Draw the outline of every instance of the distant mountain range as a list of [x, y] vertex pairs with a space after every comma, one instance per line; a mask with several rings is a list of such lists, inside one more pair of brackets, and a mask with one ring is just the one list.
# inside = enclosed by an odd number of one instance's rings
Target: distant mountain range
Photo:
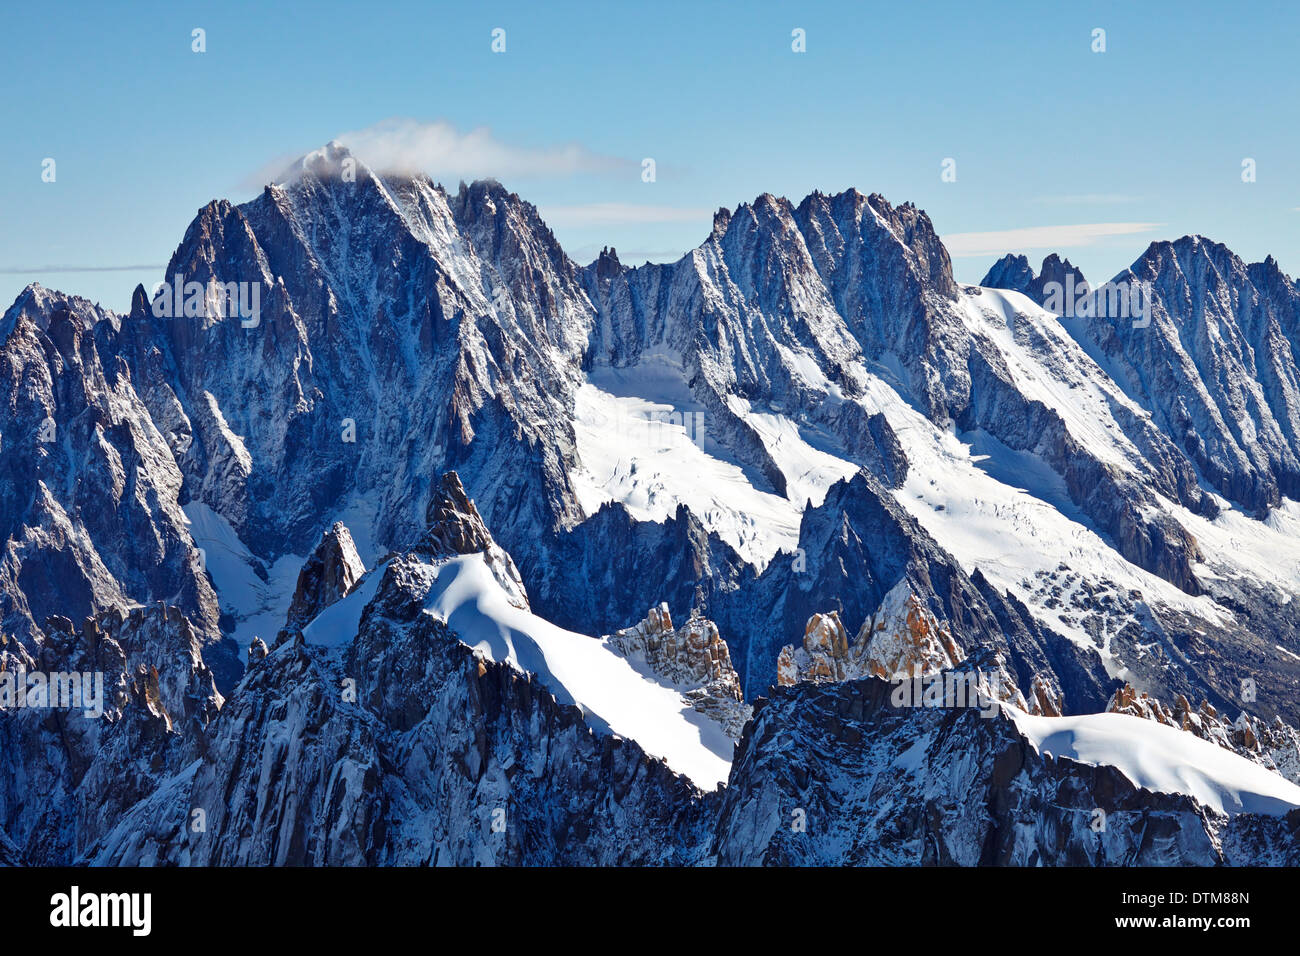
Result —
[[[1153, 243], [1127, 271], [1073, 299], [1086, 280], [1068, 261], [1005, 256], [977, 287], [960, 284], [925, 212], [854, 191], [790, 201], [768, 195], [715, 215], [712, 234], [677, 263], [625, 267], [611, 248], [586, 267], [570, 261], [532, 205], [490, 180], [448, 191], [424, 177], [381, 176], [331, 142], [243, 206], [217, 200], [198, 212], [154, 291], [137, 288], [127, 315], [33, 285], [0, 318], [1, 675], [103, 673], [103, 714], [0, 698], [0, 863], [253, 864], [1297, 864], [1300, 848], [1300, 287], [1270, 260], [1252, 265], [1201, 236]], [[921, 699], [935, 678], [973, 691], [965, 706]], [[1142, 315], [1116, 310], [1115, 288], [1142, 294]]]

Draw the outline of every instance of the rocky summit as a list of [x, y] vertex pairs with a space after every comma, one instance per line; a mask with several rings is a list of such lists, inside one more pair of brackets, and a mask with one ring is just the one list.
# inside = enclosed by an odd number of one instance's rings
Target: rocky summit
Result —
[[[384, 175], [330, 142], [239, 206], [219, 199], [198, 210], [154, 290], [138, 288], [125, 314], [33, 284], [0, 317], [0, 865], [786, 865], [1297, 865], [1300, 855], [1300, 287], [1270, 258], [1256, 264], [1199, 235], [1152, 244], [1125, 272], [1093, 288], [1067, 259], [1006, 256], [977, 287], [955, 282], [948, 253], [923, 210], [853, 190], [792, 200], [767, 194], [717, 214], [702, 243], [675, 262], [626, 266], [610, 248], [588, 265], [570, 260], [535, 207], [494, 180], [446, 188], [421, 175]], [[1137, 312], [1115, 314], [1109, 294], [1138, 288]]]

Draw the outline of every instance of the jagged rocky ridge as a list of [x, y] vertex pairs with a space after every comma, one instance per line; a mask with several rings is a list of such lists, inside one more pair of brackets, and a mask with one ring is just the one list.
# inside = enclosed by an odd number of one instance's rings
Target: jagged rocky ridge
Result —
[[[1300, 423], [1300, 373], [1297, 369], [1297, 332], [1300, 328], [1300, 287], [1281, 272], [1274, 258], [1249, 265], [1221, 244], [1196, 235], [1170, 242], [1154, 242], [1130, 268], [1110, 281], [1140, 283], [1151, 292], [1150, 328], [1096, 308], [1095, 321], [1070, 323], [1067, 327], [1129, 395], [1152, 412], [1153, 420], [1195, 467], [1200, 479], [1230, 501], [1260, 513], [1297, 497], [1300, 463], [1297, 428]], [[1084, 276], [1068, 262], [1051, 255], [1043, 261], [1042, 272], [1036, 277], [1024, 257], [1007, 256], [992, 267], [983, 285], [1017, 290], [1042, 305], [1046, 282], [1084, 284]]]
[[[381, 864], [627, 864], [699, 862], [707, 842], [707, 809], [716, 803], [629, 740], [593, 732], [579, 708], [559, 702], [538, 677], [474, 651], [424, 606], [431, 573], [439, 563], [464, 555], [482, 555], [505, 586], [518, 584], [512, 561], [493, 541], [455, 476], [448, 476], [430, 506], [431, 526], [418, 544], [373, 572], [382, 578], [345, 648], [315, 646], [301, 628], [251, 666], [190, 758], [179, 762], [130, 808], [121, 807], [112, 828], [82, 834], [70, 857], [96, 863], [280, 865]], [[203, 811], [203, 827], [194, 827], [195, 810]]]
[[213, 671], [205, 664], [203, 641], [179, 608], [154, 605], [124, 613], [112, 609], [75, 624], [63, 616], [46, 619], [43, 639], [33, 655], [12, 639], [0, 648], [0, 684], [5, 674], [102, 673], [102, 715], [89, 717], [85, 708], [6, 707], [0, 716], [0, 822], [26, 864], [72, 863], [89, 845], [115, 827], [123, 816], [154, 796], [171, 774], [183, 772], [207, 750], [209, 727], [216, 720], [224, 699], [216, 689]]
[[999, 594], [979, 573], [969, 577], [865, 469], [830, 488], [822, 505], [804, 512], [800, 535], [802, 566], [797, 566], [798, 555], [781, 558], [712, 607], [721, 628], [730, 635], [752, 626], [744, 670], [747, 694], [755, 695], [776, 681], [780, 649], [818, 613], [834, 612], [845, 627], [861, 633], [870, 630], [893, 594], [916, 601], [928, 616], [947, 629], [947, 642], [962, 655], [977, 649], [996, 651], [1011, 661], [1026, 692], [1035, 674], [1052, 675], [1073, 713], [1100, 711], [1109, 695], [1109, 679], [1095, 655], [1037, 623], [1013, 597]]
[[[66, 654], [112, 653], [120, 677], [111, 716], [76, 723], [72, 714], [29, 711], [6, 715], [0, 727], [31, 761], [5, 777], [39, 784], [7, 798], [5, 819], [24, 842], [4, 844], [8, 857], [34, 863], [295, 865], [436, 864], [1069, 863], [1073, 864], [1294, 863], [1300, 814], [1222, 813], [1186, 796], [1136, 788], [1117, 769], [1044, 756], [1002, 711], [895, 706], [891, 683], [875, 678], [777, 686], [746, 723], [726, 788], [706, 794], [630, 740], [590, 727], [581, 708], [560, 703], [542, 678], [485, 657], [427, 608], [431, 576], [467, 555], [483, 558], [504, 594], [515, 595], [519, 577], [453, 474], [442, 479], [429, 510], [431, 526], [417, 545], [369, 573], [382, 576], [344, 645], [315, 642], [310, 621], [250, 668], [228, 699], [222, 701], [199, 657], [198, 641], [177, 612], [166, 609], [89, 621], [77, 636], [66, 621], [46, 624]], [[705, 674], [736, 685], [706, 621], [683, 624], [685, 658], [660, 645], [651, 656], [678, 681]], [[76, 787], [32, 774], [58, 747], [89, 753], [79, 741], [109, 734]], [[670, 623], [655, 614], [626, 640], [670, 634]], [[111, 755], [116, 776], [111, 787], [94, 775]], [[1098, 808], [1108, 816], [1102, 835], [1087, 824]], [[48, 723], [51, 716], [65, 726], [15, 727], [21, 719]]]
[[214, 645], [213, 662], [228, 678], [238, 672], [232, 655], [221, 653], [217, 598], [200, 564], [182, 512], [182, 480], [165, 430], [160, 429], [137, 391], [124, 355], [122, 319], [83, 300], [32, 287], [25, 291], [1, 319], [4, 417], [0, 430], [4, 465], [0, 485], [0, 519], [5, 542], [0, 568], [0, 620], [5, 631], [31, 646], [42, 622], [53, 614], [79, 619], [102, 610], [164, 600], [183, 609], [205, 644]]
[[[773, 688], [771, 699], [761, 701], [741, 743], [718, 820], [715, 847], [722, 865], [1068, 865], [1077, 866], [1295, 864], [1300, 843], [1300, 811], [1277, 816], [1219, 814], [1184, 795], [1153, 792], [1136, 787], [1114, 766], [1092, 766], [1038, 751], [1003, 711], [987, 719], [975, 708], [898, 708], [891, 705], [891, 684], [869, 678], [855, 681]], [[1096, 829], [1097, 811], [1104, 813], [1105, 828]]]
[[695, 709], [720, 723], [730, 738], [739, 738], [752, 709], [745, 704], [738, 675], [731, 663], [727, 643], [721, 639], [716, 623], [694, 615], [679, 628], [674, 629], [667, 603], [662, 603], [659, 607], [650, 609], [645, 619], [634, 626], [617, 631], [610, 641], [611, 647], [626, 657], [644, 661], [658, 675], [671, 684], [687, 688], [684, 695]]
[[[296, 642], [305, 618], [356, 586], [356, 565], [316, 594], [312, 570], [297, 599], [290, 576], [263, 654], [236, 617], [241, 602], [199, 552], [220, 544], [189, 521], [208, 512], [228, 527], [266, 588], [344, 518], [367, 568], [424, 535], [432, 476], [454, 465], [517, 562], [521, 593], [542, 616], [581, 633], [613, 633], [666, 601], [672, 615], [715, 620], [749, 701], [775, 681], [780, 648], [799, 639], [812, 615], [834, 613], [856, 634], [892, 593], [918, 602], [964, 655], [1002, 660], [1027, 702], [1043, 691], [1069, 714], [1101, 711], [1124, 679], [1173, 706], [1179, 694], [1226, 711], [1297, 720], [1295, 568], [1282, 559], [1276, 584], [1235, 561], [1232, 518], [1269, 514], [1259, 533], [1287, 533], [1286, 443], [1295, 284], [1267, 263], [1242, 267], [1185, 239], [1132, 272], [1156, 277], [1155, 346], [1130, 328], [1057, 321], [1033, 305], [1045, 279], [1071, 267], [1054, 261], [1036, 278], [1023, 262], [985, 280], [1025, 295], [960, 287], [925, 213], [853, 191], [791, 203], [767, 196], [716, 217], [712, 236], [677, 264], [625, 268], [611, 251], [583, 270], [567, 259], [532, 207], [493, 182], [447, 191], [422, 178], [340, 175], [349, 154], [332, 144], [243, 207], [217, 201], [201, 211], [169, 265], [168, 279], [260, 282], [262, 311], [256, 326], [200, 314], [159, 320], [142, 288], [125, 317], [34, 286], [3, 317], [4, 421], [5, 474], [0, 475], [7, 535], [0, 591], [5, 629], [33, 659], [52, 637], [44, 623], [164, 602], [184, 612], [223, 693], [234, 688], [244, 659], [257, 667]], [[708, 456], [735, 464], [754, 489], [789, 502], [797, 518], [777, 548], [731, 532], [716, 510], [675, 499], [656, 521], [616, 489], [592, 503], [580, 392], [666, 366], [682, 384], [673, 398], [705, 413]], [[993, 510], [1009, 533], [1028, 503], [1089, 530], [1085, 548], [1109, 556], [1100, 570], [1069, 559], [1010, 571], [954, 534], [932, 489], [967, 484], [969, 474], [1027, 490], [1009, 517], [1005, 501]], [[792, 440], [835, 459], [839, 473], [813, 481], [786, 456]], [[969, 473], [935, 471], [947, 432], [971, 444]], [[1183, 390], [1192, 431], [1170, 419], [1164, 389]], [[1052, 525], [1008, 546], [1053, 555]], [[1243, 677], [1259, 685], [1258, 700], [1241, 700]], [[55, 442], [39, 440], [45, 417], [53, 419]]]

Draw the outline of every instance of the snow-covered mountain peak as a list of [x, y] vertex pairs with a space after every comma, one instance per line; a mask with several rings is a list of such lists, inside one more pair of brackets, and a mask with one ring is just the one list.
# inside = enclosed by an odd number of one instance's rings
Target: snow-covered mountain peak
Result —
[[426, 509], [426, 521], [428, 525], [426, 540], [434, 549], [451, 554], [472, 554], [488, 550], [494, 542], [474, 503], [467, 495], [459, 477], [453, 470], [443, 475]]
[[[807, 655], [806, 675], [850, 677], [816, 661], [860, 646], [860, 671], [884, 676], [988, 666], [1046, 714], [1096, 714], [1124, 683], [1160, 699], [1203, 699], [1218, 712], [1295, 721], [1300, 661], [1300, 455], [1300, 290], [1270, 261], [1249, 265], [1198, 236], [1155, 245], [1126, 277], [1152, 279], [1152, 319], [1066, 317], [1042, 308], [1034, 288], [1078, 273], [1067, 259], [1006, 258], [984, 288], [960, 287], [927, 214], [853, 189], [791, 201], [768, 193], [715, 217], [711, 235], [678, 262], [625, 268], [611, 248], [581, 270], [569, 260], [534, 206], [492, 180], [445, 190], [425, 176], [372, 172], [336, 143], [305, 156], [295, 176], [239, 206], [218, 199], [200, 210], [168, 267], [168, 281], [249, 285], [261, 292], [256, 316], [155, 315], [141, 287], [126, 318], [33, 286], [7, 314], [1, 366], [0, 611], [28, 657], [58, 649], [74, 618], [161, 601], [180, 610], [227, 700], [206, 754], [142, 779], [129, 807], [32, 783], [39, 754], [63, 754], [51, 781], [86, 754], [28, 729], [36, 745], [0, 755], [0, 796], [28, 853], [48, 807], [73, 819], [83, 798], [118, 831], [99, 858], [174, 860], [179, 845], [141, 846], [138, 823], [225, 793], [206, 853], [229, 862], [309, 859], [435, 862], [586, 846], [609, 781], [629, 781], [649, 820], [626, 858], [703, 857], [719, 802], [733, 807], [715, 835], [719, 860], [760, 852], [782, 782], [804, 778], [810, 751], [846, 768], [826, 778], [833, 803], [897, 813], [833, 846], [920, 859], [1081, 859], [1095, 835], [1067, 825], [1068, 852], [1046, 837], [1096, 794], [1115, 794], [1134, 828], [1115, 828], [1107, 859], [1130, 859], [1122, 835], [1195, 809], [1185, 792], [1140, 794], [1107, 761], [1062, 763], [1025, 747], [1010, 721], [896, 710], [879, 682], [795, 682], [770, 692], [784, 645]], [[461, 822], [486, 800], [508, 799], [539, 823], [521, 843], [484, 844]], [[942, 835], [879, 836], [927, 805], [969, 799]], [[308, 744], [266, 780], [242, 771], [288, 727]], [[252, 655], [242, 682], [218, 656], [232, 640], [276, 633], [290, 614], [285, 638]], [[301, 807], [302, 831], [280, 836], [248, 807]], [[742, 754], [725, 796], [707, 799], [648, 753], [709, 789], [728, 776], [734, 737]], [[1229, 826], [1272, 850], [1286, 844], [1238, 813]], [[343, 673], [358, 680], [358, 700], [341, 702], [331, 687]], [[1192, 858], [1259, 859], [1229, 842]], [[189, 658], [159, 686], [190, 686]], [[743, 701], [768, 696], [745, 735]], [[978, 787], [946, 770], [979, 765]], [[1244, 676], [1258, 684], [1257, 701], [1239, 700]]]
[[73, 323], [83, 330], [90, 330], [101, 320], [114, 317], [114, 313], [84, 298], [48, 289], [36, 281], [26, 286], [0, 319], [0, 345], [9, 336], [20, 319], [25, 318], [43, 331], [48, 330], [52, 319], [56, 314]]
[[1063, 259], [1054, 252], [1044, 257], [1039, 272], [1035, 273], [1026, 256], [1007, 254], [990, 268], [980, 283], [980, 287], [1012, 290], [1024, 294], [1040, 306], [1049, 300], [1049, 284], [1055, 284], [1057, 298], [1069, 294], [1073, 303], [1073, 289], [1082, 287], [1085, 281], [1084, 274], [1067, 259]]
[[332, 139], [322, 147], [308, 152], [287, 167], [273, 182], [280, 187], [293, 186], [306, 175], [321, 180], [372, 174], [370, 169], [342, 143]]
[[443, 475], [426, 509], [427, 532], [417, 550], [438, 560], [465, 555], [480, 555], [512, 606], [525, 610], [529, 608], [525, 587], [512, 558], [496, 543], [473, 502], [468, 496], [456, 472], [450, 471]]

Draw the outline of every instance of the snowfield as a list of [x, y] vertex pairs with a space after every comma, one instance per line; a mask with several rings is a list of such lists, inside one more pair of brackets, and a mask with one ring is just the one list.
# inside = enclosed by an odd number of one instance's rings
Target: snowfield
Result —
[[857, 472], [855, 464], [812, 447], [802, 438], [798, 426], [782, 414], [753, 412], [743, 400], [733, 399], [732, 410], [757, 432], [787, 481], [788, 497], [764, 489], [711, 438], [708, 417], [668, 358], [655, 355], [630, 369], [598, 369], [577, 392], [575, 412], [577, 451], [583, 468], [571, 477], [583, 509], [590, 515], [608, 500], [623, 504], [637, 520], [664, 521], [683, 503], [746, 560], [761, 571], [778, 552], [797, 548], [801, 517], [806, 504], [820, 505], [832, 484]]
[[1067, 717], [1035, 717], [1013, 707], [1005, 706], [1004, 710], [1037, 751], [1095, 766], [1106, 765], [1117, 767], [1132, 783], [1151, 791], [1186, 794], [1222, 814], [1252, 813], [1282, 815], [1300, 806], [1300, 788], [1279, 775], [1243, 757], [1185, 731], [1139, 717], [1109, 713]]
[[560, 701], [581, 707], [590, 725], [634, 740], [649, 754], [662, 759], [674, 770], [685, 775], [704, 790], [712, 790], [728, 779], [734, 747], [720, 726], [693, 709], [673, 687], [651, 679], [601, 640], [562, 629], [512, 604], [480, 554], [460, 556], [432, 568], [426, 610], [445, 621], [466, 644], [495, 661], [503, 661], [537, 676]]
[[230, 635], [242, 653], [256, 636], [270, 644], [285, 622], [299, 573], [306, 557], [292, 554], [283, 555], [267, 570], [265, 581], [254, 568], [263, 566], [239, 538], [230, 523], [206, 504], [194, 500], [183, 507], [189, 530], [196, 546], [204, 550], [206, 567], [223, 612], [231, 616], [237, 625]]
[[310, 645], [327, 648], [333, 653], [337, 653], [348, 646], [357, 635], [364, 610], [376, 594], [381, 583], [386, 564], [367, 573], [347, 596], [322, 610], [302, 631], [304, 639]]

